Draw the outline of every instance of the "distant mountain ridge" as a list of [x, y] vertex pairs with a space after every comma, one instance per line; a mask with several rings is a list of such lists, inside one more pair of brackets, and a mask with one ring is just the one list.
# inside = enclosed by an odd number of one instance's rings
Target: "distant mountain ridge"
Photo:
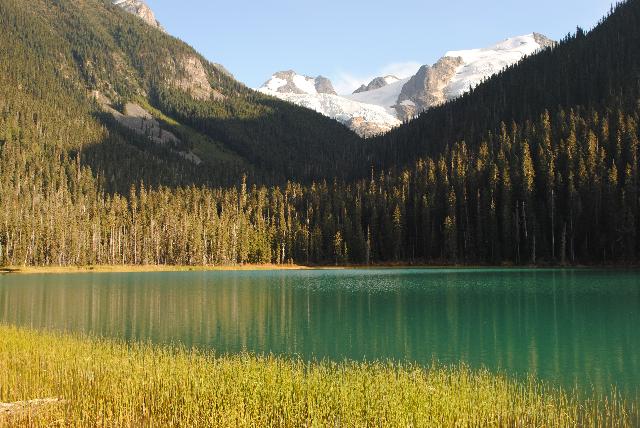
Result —
[[377, 105], [360, 103], [338, 95], [329, 79], [319, 76], [315, 78], [298, 74], [293, 70], [277, 72], [257, 90], [258, 91], [315, 111], [334, 119], [349, 127], [361, 136], [367, 137], [386, 132], [402, 123], [391, 113], [382, 107]]
[[[491, 76], [516, 63], [525, 57], [555, 44], [554, 41], [539, 33], [532, 33], [509, 38], [486, 48], [455, 51], [449, 51], [434, 64], [422, 66], [415, 75], [402, 79], [392, 75], [376, 77], [367, 84], [363, 84], [351, 94], [337, 95], [333, 92], [322, 92], [304, 89], [313, 87], [319, 78], [329, 87], [333, 88], [328, 79], [321, 77], [315, 79], [298, 75], [293, 71], [275, 73], [258, 91], [262, 92], [296, 104], [316, 110], [349, 126], [361, 136], [382, 133], [399, 125], [404, 121], [412, 119], [423, 111], [459, 97]], [[332, 99], [331, 108], [327, 108], [324, 98], [327, 93], [343, 100]]]
[[[363, 84], [351, 94], [339, 95], [330, 80], [323, 76], [312, 77], [301, 75], [292, 70], [275, 72], [257, 91], [318, 112], [347, 126], [362, 137], [370, 137], [384, 133], [415, 117], [423, 111], [460, 96], [486, 79], [534, 52], [553, 45], [553, 41], [538, 32], [527, 35], [509, 38], [488, 48], [448, 52], [434, 64], [422, 66], [415, 75], [402, 79], [392, 75], [376, 77], [367, 84]], [[113, 4], [140, 18], [149, 25], [164, 31], [151, 9], [141, 0], [112, 0]], [[185, 80], [179, 83], [184, 87], [197, 87], [191, 92], [198, 98], [208, 98], [210, 94], [202, 68], [195, 62], [190, 70], [190, 76], [199, 76], [195, 83]], [[214, 64], [222, 72], [233, 77], [222, 65]]]
[[319, 76], [314, 78], [300, 75], [292, 70], [276, 72], [269, 81], [265, 83], [265, 87], [271, 91], [283, 93], [308, 94], [326, 94], [337, 95], [330, 80], [322, 76]]
[[375, 90], [396, 82], [402, 80], [397, 77], [392, 75], [386, 75], [388, 76], [374, 78], [368, 85], [362, 85], [357, 89], [353, 93], [355, 94]]

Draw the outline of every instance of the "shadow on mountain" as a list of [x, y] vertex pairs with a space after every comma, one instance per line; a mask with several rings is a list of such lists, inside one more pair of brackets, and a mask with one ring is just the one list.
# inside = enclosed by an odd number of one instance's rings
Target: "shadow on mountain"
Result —
[[[333, 177], [344, 179], [351, 177], [353, 164], [362, 160], [356, 147], [362, 144], [356, 135], [338, 123], [310, 110], [302, 110], [275, 99], [264, 97], [260, 100], [266, 111], [261, 115], [222, 118], [206, 117], [193, 111], [188, 115], [175, 110], [169, 112], [172, 118], [176, 118], [180, 123], [158, 120], [162, 129], [178, 137], [179, 141], [161, 145], [145, 132], [128, 128], [107, 112], [95, 111], [92, 117], [109, 131], [99, 143], [82, 146], [81, 163], [89, 167], [108, 193], [126, 194], [132, 186], [139, 186], [141, 182], [147, 186], [172, 188], [189, 186], [226, 187], [239, 185], [245, 175], [250, 184], [284, 184], [288, 181], [308, 182]], [[353, 136], [348, 144], [339, 144], [345, 134]], [[77, 157], [78, 149], [68, 151], [70, 158]]]
[[[171, 145], [161, 145], [151, 140], [148, 136], [140, 134], [118, 123], [109, 113], [95, 112], [92, 116], [108, 130], [103, 139], [96, 143], [83, 146], [81, 153], [82, 164], [91, 168], [93, 174], [99, 181], [107, 193], [127, 194], [132, 185], [136, 187], [142, 183], [146, 186], [175, 188], [194, 185], [199, 186], [230, 186], [238, 183], [243, 174], [250, 172], [242, 163], [219, 159], [215, 162], [204, 162], [197, 164], [182, 156], [190, 148]], [[69, 151], [70, 158], [75, 158], [79, 150], [73, 149]]]

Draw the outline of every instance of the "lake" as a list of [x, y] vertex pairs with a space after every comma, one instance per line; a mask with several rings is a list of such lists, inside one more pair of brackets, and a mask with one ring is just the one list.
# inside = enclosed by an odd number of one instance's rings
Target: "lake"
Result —
[[630, 270], [397, 269], [377, 270], [349, 270], [62, 274], [42, 275], [0, 275], [0, 322], [39, 329], [52, 329], [133, 340], [149, 340], [156, 343], [177, 343], [229, 353], [247, 351], [301, 357], [307, 359], [359, 360], [392, 359], [423, 364], [464, 362], [473, 367], [484, 367], [520, 376], [532, 374], [561, 386], [604, 389], [613, 384], [626, 393], [637, 394], [640, 383], [640, 272]]

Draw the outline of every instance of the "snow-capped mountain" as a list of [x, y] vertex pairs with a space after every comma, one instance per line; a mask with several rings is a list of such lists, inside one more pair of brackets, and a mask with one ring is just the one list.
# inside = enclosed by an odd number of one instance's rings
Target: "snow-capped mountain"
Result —
[[150, 25], [159, 29], [164, 30], [160, 24], [157, 20], [152, 10], [141, 0], [112, 0], [112, 3], [137, 16], [142, 19]]
[[446, 52], [448, 53], [432, 66], [423, 66], [404, 86], [400, 94], [395, 107], [400, 119], [409, 119], [429, 108], [459, 97], [488, 78], [509, 66], [515, 64], [525, 57], [545, 48], [552, 46], [556, 43], [539, 33], [532, 33], [527, 35], [510, 38], [486, 48]]
[[402, 80], [397, 77], [392, 75], [386, 75], [388, 76], [374, 78], [368, 85], [362, 85], [354, 91], [354, 94], [375, 90], [396, 82]]
[[310, 95], [325, 94], [337, 95], [330, 80], [322, 76], [319, 76], [314, 78], [297, 74], [294, 70], [276, 72], [270, 80], [265, 83], [261, 89], [265, 89], [274, 92], [285, 94], [306, 94]]
[[509, 38], [488, 48], [446, 52], [445, 57], [461, 58], [462, 64], [456, 71], [455, 75], [450, 81], [447, 88], [447, 98], [451, 99], [463, 95], [471, 87], [475, 86], [485, 79], [511, 65], [516, 63], [526, 56], [530, 55], [541, 49], [554, 46], [556, 43], [538, 32], [527, 35]]
[[[401, 79], [395, 78], [395, 81], [391, 79], [375, 78], [366, 86], [366, 90], [360, 91], [360, 87], [354, 94], [344, 95], [345, 98], [365, 104], [371, 104], [383, 107], [389, 114], [397, 118], [397, 112], [395, 107], [403, 88], [410, 79], [410, 78]], [[380, 83], [383, 80], [386, 84], [376, 88], [376, 82]]]
[[291, 70], [276, 73], [258, 90], [263, 93], [277, 97], [281, 99], [316, 111], [334, 119], [348, 126], [362, 136], [370, 136], [385, 132], [400, 124], [394, 113], [378, 105], [370, 104], [365, 104], [337, 95], [330, 80], [321, 76], [314, 78], [298, 74]]
[[455, 51], [448, 52], [434, 64], [422, 66], [414, 76], [402, 79], [392, 75], [377, 77], [367, 84], [363, 84], [351, 94], [336, 95], [329, 81], [330, 92], [318, 90], [318, 81], [329, 82], [325, 77], [313, 78], [299, 75], [292, 71], [277, 73], [259, 89], [260, 91], [314, 110], [333, 118], [349, 126], [361, 135], [370, 135], [386, 131], [398, 125], [404, 120], [411, 119], [423, 111], [458, 97], [488, 78], [525, 57], [545, 48], [552, 46], [556, 43], [537, 32], [507, 39], [487, 48]]

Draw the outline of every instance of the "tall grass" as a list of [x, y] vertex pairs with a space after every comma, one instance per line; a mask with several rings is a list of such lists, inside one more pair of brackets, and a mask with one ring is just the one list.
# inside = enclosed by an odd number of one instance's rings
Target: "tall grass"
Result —
[[615, 397], [583, 400], [533, 380], [521, 382], [483, 370], [472, 370], [464, 366], [424, 368], [416, 365], [387, 363], [323, 362], [306, 363], [300, 360], [248, 355], [220, 356], [189, 350], [37, 332], [0, 325], [0, 403], [51, 397], [64, 399], [61, 403], [35, 411], [0, 416], [0, 425], [116, 427], [210, 427], [367, 427], [445, 426], [450, 427], [502, 426], [633, 426], [639, 421], [637, 408]]

